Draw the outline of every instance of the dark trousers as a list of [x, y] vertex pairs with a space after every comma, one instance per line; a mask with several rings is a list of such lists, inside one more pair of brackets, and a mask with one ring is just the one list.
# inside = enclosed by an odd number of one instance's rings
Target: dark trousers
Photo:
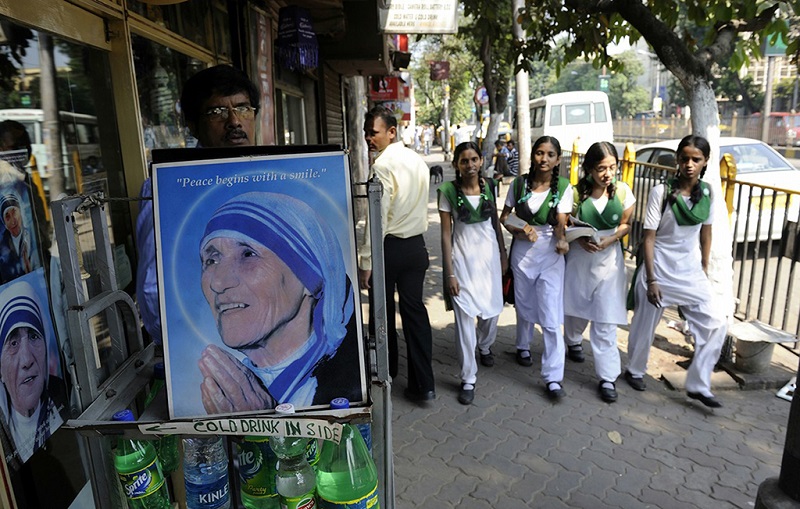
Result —
[[[384, 240], [384, 254], [389, 360], [389, 369], [391, 377], [396, 377], [398, 369], [398, 339], [395, 316], [396, 312], [394, 295], [396, 287], [399, 297], [399, 308], [407, 350], [408, 364], [408, 386], [412, 391], [425, 392], [434, 390], [434, 379], [432, 367], [432, 334], [428, 313], [423, 301], [423, 286], [426, 271], [429, 265], [428, 253], [422, 235], [404, 239], [388, 235]], [[370, 290], [370, 301], [373, 294]]]

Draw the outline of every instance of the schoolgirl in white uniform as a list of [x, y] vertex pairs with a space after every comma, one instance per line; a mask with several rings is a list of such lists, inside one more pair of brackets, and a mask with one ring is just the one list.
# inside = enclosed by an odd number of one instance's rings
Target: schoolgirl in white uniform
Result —
[[[565, 229], [568, 216], [572, 209], [573, 192], [568, 180], [558, 176], [562, 150], [557, 139], [545, 135], [535, 141], [532, 151], [533, 165], [529, 174], [515, 178], [509, 191], [500, 220], [514, 237], [509, 262], [513, 272], [517, 330], [516, 345], [518, 363], [531, 366], [530, 345], [534, 331], [534, 325], [538, 323], [542, 329], [544, 344], [541, 371], [548, 397], [555, 400], [566, 396], [562, 386], [564, 373], [565, 349], [562, 332], [563, 312], [564, 255], [570, 250], [565, 238]], [[512, 212], [528, 224], [521, 228], [505, 224]]]
[[573, 211], [577, 218], [597, 228], [598, 243], [590, 242], [584, 237], [574, 240], [566, 257], [564, 292], [564, 336], [569, 353], [582, 353], [582, 334], [591, 319], [590, 336], [596, 372], [599, 379], [599, 395], [605, 402], [614, 402], [618, 398], [615, 382], [621, 371], [620, 355], [617, 346], [617, 325], [627, 325], [627, 312], [625, 308], [626, 280], [623, 252], [619, 240], [628, 233], [635, 198], [630, 188], [623, 182], [615, 180], [618, 164], [618, 155], [613, 143], [599, 142], [589, 146], [583, 161], [584, 176], [578, 184]]
[[706, 275], [711, 245], [711, 226], [713, 222], [713, 197], [710, 186], [701, 181], [710, 155], [710, 145], [704, 137], [691, 135], [682, 139], [677, 149], [678, 177], [655, 187], [650, 192], [644, 226], [644, 265], [639, 268], [632, 285], [634, 311], [629, 334], [629, 359], [625, 379], [635, 390], [646, 390], [643, 379], [656, 326], [662, 315], [664, 306], [680, 306], [695, 338], [695, 354], [687, 373], [686, 384], [687, 395], [710, 407], [722, 407], [711, 391], [711, 374], [719, 356], [727, 330], [727, 321], [719, 300], [713, 297], [711, 285]]
[[503, 307], [501, 280], [508, 263], [504, 241], [498, 225], [494, 186], [481, 176], [483, 161], [478, 145], [472, 141], [458, 144], [454, 152], [456, 182], [445, 182], [438, 188], [442, 252], [445, 286], [450, 296], [455, 317], [457, 347], [461, 366], [461, 388], [457, 399], [464, 405], [472, 403], [478, 371], [475, 354], [477, 345], [482, 365], [490, 367], [495, 362], [490, 348], [496, 339], [498, 317]]

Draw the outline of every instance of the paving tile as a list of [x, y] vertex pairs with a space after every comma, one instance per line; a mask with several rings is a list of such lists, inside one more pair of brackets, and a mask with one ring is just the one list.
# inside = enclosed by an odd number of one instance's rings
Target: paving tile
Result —
[[603, 501], [603, 505], [607, 507], [632, 508], [638, 508], [643, 506], [641, 501], [627, 493], [623, 493], [613, 489], [612, 489], [607, 492]]
[[637, 497], [641, 504], [645, 504], [645, 507], [676, 508], [682, 505], [678, 503], [673, 495], [648, 487], [642, 488], [642, 493]]

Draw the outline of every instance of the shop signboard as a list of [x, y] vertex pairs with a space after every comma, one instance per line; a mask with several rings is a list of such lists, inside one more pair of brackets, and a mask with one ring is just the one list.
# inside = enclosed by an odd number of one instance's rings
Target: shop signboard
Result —
[[175, 419], [253, 413], [270, 410], [280, 403], [292, 403], [297, 410], [327, 408], [334, 397], [347, 397], [356, 406], [367, 403], [367, 383], [359, 301], [351, 189], [347, 156], [338, 147], [250, 147], [239, 149], [154, 150], [153, 187], [159, 290], [170, 418]]
[[388, 101], [395, 101], [401, 98], [401, 82], [397, 77], [389, 76], [371, 76], [370, 79], [370, 92], [369, 90], [370, 100], [375, 102]]
[[436, 0], [423, 2], [419, 0], [379, 0], [378, 4], [379, 14], [379, 25], [381, 30], [386, 33], [419, 34], [455, 34], [458, 30], [458, 0]]

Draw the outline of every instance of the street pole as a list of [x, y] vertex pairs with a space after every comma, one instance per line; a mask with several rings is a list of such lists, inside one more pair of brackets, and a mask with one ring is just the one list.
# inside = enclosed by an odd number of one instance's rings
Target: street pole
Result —
[[[530, 168], [531, 160], [530, 112], [529, 109], [529, 76], [526, 71], [522, 70], [515, 74], [516, 88], [516, 115], [517, 137], [519, 164], [519, 170], [520, 174], [524, 173]], [[518, 11], [525, 7], [525, 0], [512, 0], [513, 18], [513, 36], [518, 41], [523, 41], [525, 36], [524, 31], [518, 20]], [[519, 62], [523, 60], [523, 55], [519, 55]]]
[[761, 140], [769, 145], [770, 142], [769, 137], [770, 121], [773, 93], [773, 84], [775, 71], [774, 56], [768, 56], [767, 61], [767, 69], [766, 88], [763, 106]]
[[449, 123], [450, 116], [449, 109], [450, 89], [448, 81], [444, 79], [443, 83], [444, 89], [443, 115], [444, 133], [444, 138], [442, 141], [443, 145], [444, 161], [450, 161], [450, 156], [449, 152], [450, 146], [450, 140]]

